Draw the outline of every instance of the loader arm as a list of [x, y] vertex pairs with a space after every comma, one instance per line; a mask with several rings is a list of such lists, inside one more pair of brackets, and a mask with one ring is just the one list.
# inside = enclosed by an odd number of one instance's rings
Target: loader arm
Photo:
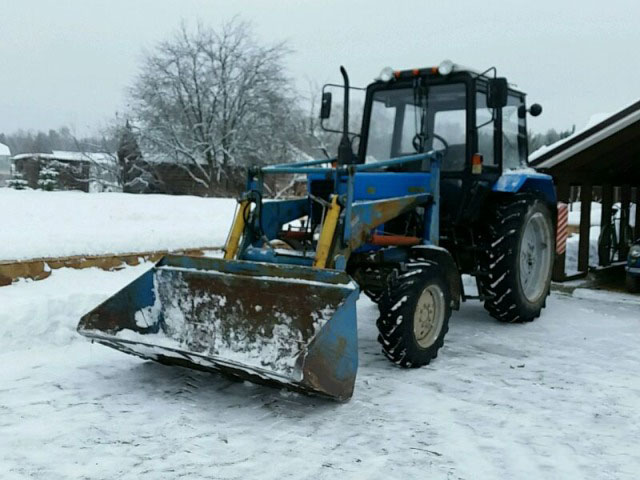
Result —
[[[311, 266], [315, 268], [334, 268], [344, 270], [351, 253], [360, 247], [367, 244], [376, 228], [406, 212], [421, 206], [425, 207], [424, 243], [437, 245], [439, 238], [439, 204], [438, 199], [441, 157], [439, 152], [431, 152], [406, 156], [375, 163], [328, 168], [320, 166], [333, 160], [317, 160], [295, 164], [282, 164], [252, 170], [249, 175], [247, 192], [242, 197], [225, 250], [225, 260], [235, 259]], [[283, 225], [301, 216], [311, 214], [313, 201], [319, 201], [310, 194], [307, 199], [261, 201], [263, 177], [269, 174], [288, 174], [314, 176], [334, 183], [334, 192], [324, 202], [326, 213], [321, 223], [322, 227], [312, 258], [276, 252], [264, 243], [278, 238], [278, 233]], [[401, 174], [386, 170], [397, 168], [411, 162], [430, 160], [430, 173]], [[362, 193], [363, 185], [371, 182], [375, 177], [377, 186], [387, 184], [383, 192], [373, 196]], [[367, 191], [376, 191], [376, 186], [368, 186]], [[250, 201], [255, 201], [255, 208], [251, 209]], [[242, 229], [242, 241], [237, 237]], [[405, 181], [398, 182], [400, 175]]]
[[[361, 246], [368, 243], [375, 228], [397, 217], [403, 213], [414, 209], [419, 206], [425, 206], [432, 202], [433, 198], [431, 194], [416, 194], [403, 197], [372, 201], [359, 201], [354, 203], [345, 211], [344, 216], [341, 246], [336, 246], [333, 257], [341, 255], [346, 261], [351, 253]], [[333, 244], [340, 245], [337, 241]]]

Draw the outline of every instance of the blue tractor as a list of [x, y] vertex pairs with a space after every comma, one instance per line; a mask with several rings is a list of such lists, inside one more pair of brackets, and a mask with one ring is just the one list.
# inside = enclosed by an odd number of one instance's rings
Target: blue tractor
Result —
[[[336, 158], [250, 168], [246, 191], [241, 197], [222, 258], [166, 256], [154, 268], [80, 319], [79, 333], [115, 349], [164, 363], [226, 373], [238, 377], [344, 400], [352, 396], [358, 363], [356, 303], [360, 291], [379, 305], [378, 338], [383, 354], [400, 367], [415, 368], [429, 364], [443, 345], [451, 312], [471, 297], [482, 301], [488, 313], [501, 322], [529, 322], [539, 316], [548, 296], [555, 249], [556, 198], [551, 178], [527, 168], [527, 114], [540, 114], [540, 105], [525, 106], [525, 95], [495, 75], [495, 68], [481, 73], [445, 61], [437, 67], [398, 71], [386, 69], [367, 88], [360, 133], [349, 133], [349, 79], [343, 68], [344, 99], [342, 135]], [[306, 193], [297, 198], [278, 200], [264, 198], [264, 178], [271, 175], [306, 175]], [[464, 292], [462, 273], [475, 277], [478, 293], [473, 297]], [[331, 93], [324, 92], [320, 117], [325, 120], [331, 116]]]

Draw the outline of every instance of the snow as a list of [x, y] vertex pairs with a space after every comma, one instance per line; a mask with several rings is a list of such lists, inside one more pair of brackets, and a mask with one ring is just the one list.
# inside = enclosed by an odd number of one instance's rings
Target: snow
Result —
[[469, 302], [453, 315], [444, 348], [430, 367], [401, 371], [384, 358], [376, 341], [376, 307], [364, 298], [358, 303], [360, 364], [354, 397], [346, 405], [226, 379], [218, 376], [144, 361], [89, 342], [74, 333], [80, 316], [150, 267], [146, 264], [115, 272], [59, 269], [44, 281], [19, 283], [0, 289], [0, 412], [0, 478], [94, 479], [219, 478], [381, 478], [485, 479], [504, 478], [576, 478], [635, 479], [640, 468], [637, 440], [640, 436], [640, 380], [636, 372], [640, 357], [637, 341], [640, 330], [637, 296], [603, 293], [553, 294], [542, 317], [529, 325], [503, 325], [490, 318], [478, 302]]
[[[572, 234], [568, 237], [566, 245], [565, 270], [567, 275], [572, 275], [578, 273], [578, 262], [579, 244], [580, 234]], [[598, 247], [598, 241], [600, 233], [600, 226], [593, 226], [590, 228], [589, 247], [589, 266], [598, 266], [599, 262]]]
[[591, 116], [583, 128], [577, 130], [569, 136], [565, 137], [550, 145], [543, 146], [530, 154], [528, 158], [529, 163], [540, 157], [549, 151], [558, 147], [576, 137], [606, 120], [610, 117], [628, 108], [638, 102], [635, 101], [627, 105], [615, 112], [611, 113], [596, 113]]
[[64, 151], [53, 150], [51, 154], [45, 153], [26, 153], [15, 155], [12, 160], [28, 159], [33, 158], [48, 160], [55, 160], [71, 162], [92, 162], [102, 164], [114, 164], [117, 158], [117, 153], [100, 153], [86, 152]]
[[[570, 210], [568, 213], [568, 224], [574, 226], [580, 226], [581, 202], [574, 202], [570, 204]], [[590, 223], [591, 226], [600, 226], [601, 220], [601, 209], [602, 205], [598, 202], [591, 202]], [[619, 212], [617, 217], [619, 219]]]
[[8, 146], [2, 143], [0, 143], [0, 156], [11, 156], [11, 154], [10, 150]]
[[226, 239], [237, 203], [234, 199], [205, 198], [188, 196], [140, 195], [117, 193], [101, 193], [89, 194], [77, 191], [51, 192], [31, 190], [0, 189], [0, 260], [17, 260], [46, 257], [131, 253], [133, 244], [136, 252], [222, 246]]

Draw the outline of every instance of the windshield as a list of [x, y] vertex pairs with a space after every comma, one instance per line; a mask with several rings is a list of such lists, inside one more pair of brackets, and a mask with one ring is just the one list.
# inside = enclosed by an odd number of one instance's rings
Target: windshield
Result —
[[421, 96], [414, 88], [400, 88], [378, 91], [373, 94], [373, 98], [366, 150], [366, 162], [370, 163], [433, 149], [444, 149], [444, 144], [438, 137], [444, 140], [449, 145], [443, 161], [443, 170], [458, 171], [464, 169], [466, 146], [466, 91], [464, 83], [429, 86]]

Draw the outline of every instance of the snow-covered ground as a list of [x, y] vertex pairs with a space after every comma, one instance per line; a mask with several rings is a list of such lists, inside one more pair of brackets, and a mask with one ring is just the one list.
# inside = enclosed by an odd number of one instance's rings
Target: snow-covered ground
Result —
[[81, 192], [47, 192], [35, 190], [19, 191], [0, 187], [0, 260], [17, 260], [44, 257], [120, 253], [130, 253], [134, 244], [135, 252], [191, 248], [216, 247], [224, 244], [233, 217], [236, 201], [232, 199], [206, 198], [187, 196], [149, 195], [139, 195], [116, 193], [89, 194]]
[[478, 303], [467, 304], [454, 315], [442, 353], [430, 366], [416, 370], [398, 370], [380, 354], [375, 327], [376, 307], [365, 299], [358, 302], [360, 366], [354, 398], [344, 405], [145, 361], [88, 342], [74, 333], [79, 316], [142, 272], [148, 264], [115, 272], [57, 269], [50, 278], [37, 282], [22, 282], [0, 289], [0, 478], [92, 479], [187, 478], [373, 478], [494, 479], [498, 478], [635, 479], [640, 471], [640, 401], [639, 296], [583, 293], [572, 296], [553, 294], [542, 317], [528, 325], [502, 325], [490, 318]]

